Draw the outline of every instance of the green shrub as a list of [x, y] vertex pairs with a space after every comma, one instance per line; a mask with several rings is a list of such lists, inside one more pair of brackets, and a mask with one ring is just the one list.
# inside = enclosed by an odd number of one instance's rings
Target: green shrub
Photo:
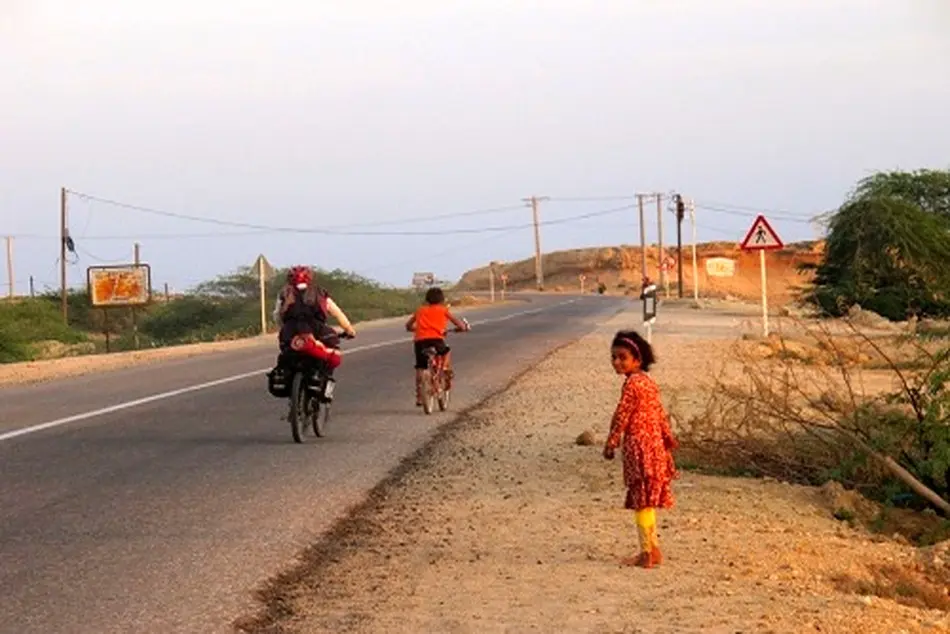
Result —
[[73, 344], [85, 341], [86, 337], [83, 333], [65, 325], [58, 307], [42, 299], [0, 303], [0, 363], [8, 363], [33, 359], [31, 344], [46, 341], [56, 341], [66, 344]]
[[0, 363], [9, 363], [30, 360], [30, 355], [29, 350], [21, 338], [18, 337], [7, 324], [0, 323]]
[[54, 340], [69, 344], [82, 342], [87, 339], [83, 333], [64, 324], [58, 308], [42, 300], [25, 300], [16, 302], [9, 302], [0, 304], [0, 323], [16, 337], [25, 342], [32, 342]]

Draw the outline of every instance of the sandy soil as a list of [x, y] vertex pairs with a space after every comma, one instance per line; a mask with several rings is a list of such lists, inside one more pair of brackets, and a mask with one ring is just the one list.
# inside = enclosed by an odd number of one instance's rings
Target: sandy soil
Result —
[[[890, 600], [854, 594], [841, 586], [840, 578], [869, 579], [880, 565], [911, 566], [920, 557], [917, 549], [853, 529], [833, 519], [828, 499], [818, 490], [765, 481], [718, 478], [684, 473], [676, 486], [677, 508], [659, 515], [666, 563], [656, 570], [622, 569], [616, 561], [636, 548], [636, 534], [631, 512], [622, 509], [623, 491], [620, 461], [604, 462], [599, 451], [621, 385], [607, 363], [607, 348], [612, 331], [636, 324], [636, 315], [628, 312], [602, 325], [599, 331], [558, 352], [519, 379], [510, 390], [463, 417], [385, 483], [324, 542], [303, 555], [300, 567], [281, 576], [267, 590], [270, 621], [238, 621], [239, 629], [258, 632], [606, 632], [627, 633], [846, 632], [881, 633], [950, 631], [948, 613], [901, 606]], [[669, 398], [688, 399], [697, 376], [715, 367], [738, 327], [738, 320], [698, 311], [683, 318], [655, 341], [659, 361], [653, 373]], [[573, 441], [588, 427], [596, 432], [598, 445], [579, 446]]]

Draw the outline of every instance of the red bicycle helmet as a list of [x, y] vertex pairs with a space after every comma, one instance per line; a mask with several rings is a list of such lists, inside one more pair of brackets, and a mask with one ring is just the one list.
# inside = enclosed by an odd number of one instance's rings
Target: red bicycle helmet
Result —
[[312, 273], [309, 267], [297, 265], [291, 268], [288, 274], [288, 282], [300, 290], [304, 290], [309, 287], [309, 286], [312, 281]]

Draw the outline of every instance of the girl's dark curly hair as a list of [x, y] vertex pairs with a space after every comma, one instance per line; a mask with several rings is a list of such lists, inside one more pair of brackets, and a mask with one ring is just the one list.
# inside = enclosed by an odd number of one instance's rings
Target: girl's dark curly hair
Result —
[[651, 346], [638, 332], [632, 331], [621, 331], [617, 332], [612, 342], [611, 347], [621, 347], [627, 349], [639, 359], [643, 371], [649, 371], [650, 367], [655, 363], [655, 358], [653, 350]]

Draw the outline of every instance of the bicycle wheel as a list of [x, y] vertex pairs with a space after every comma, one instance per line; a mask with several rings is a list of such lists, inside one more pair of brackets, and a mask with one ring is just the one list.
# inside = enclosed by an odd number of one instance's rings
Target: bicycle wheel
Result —
[[433, 412], [435, 403], [435, 398], [433, 382], [433, 372], [431, 367], [423, 371], [422, 384], [422, 398], [423, 410], [426, 415], [429, 415]]
[[448, 378], [444, 370], [440, 370], [438, 373], [438, 380], [439, 388], [437, 401], [440, 411], [446, 411], [448, 408], [450, 400], [450, 390], [448, 387]]
[[305, 384], [305, 378], [303, 373], [297, 372], [294, 376], [292, 383], [290, 398], [290, 408], [288, 416], [294, 441], [299, 444], [303, 442], [303, 436], [306, 423], [308, 397]]

